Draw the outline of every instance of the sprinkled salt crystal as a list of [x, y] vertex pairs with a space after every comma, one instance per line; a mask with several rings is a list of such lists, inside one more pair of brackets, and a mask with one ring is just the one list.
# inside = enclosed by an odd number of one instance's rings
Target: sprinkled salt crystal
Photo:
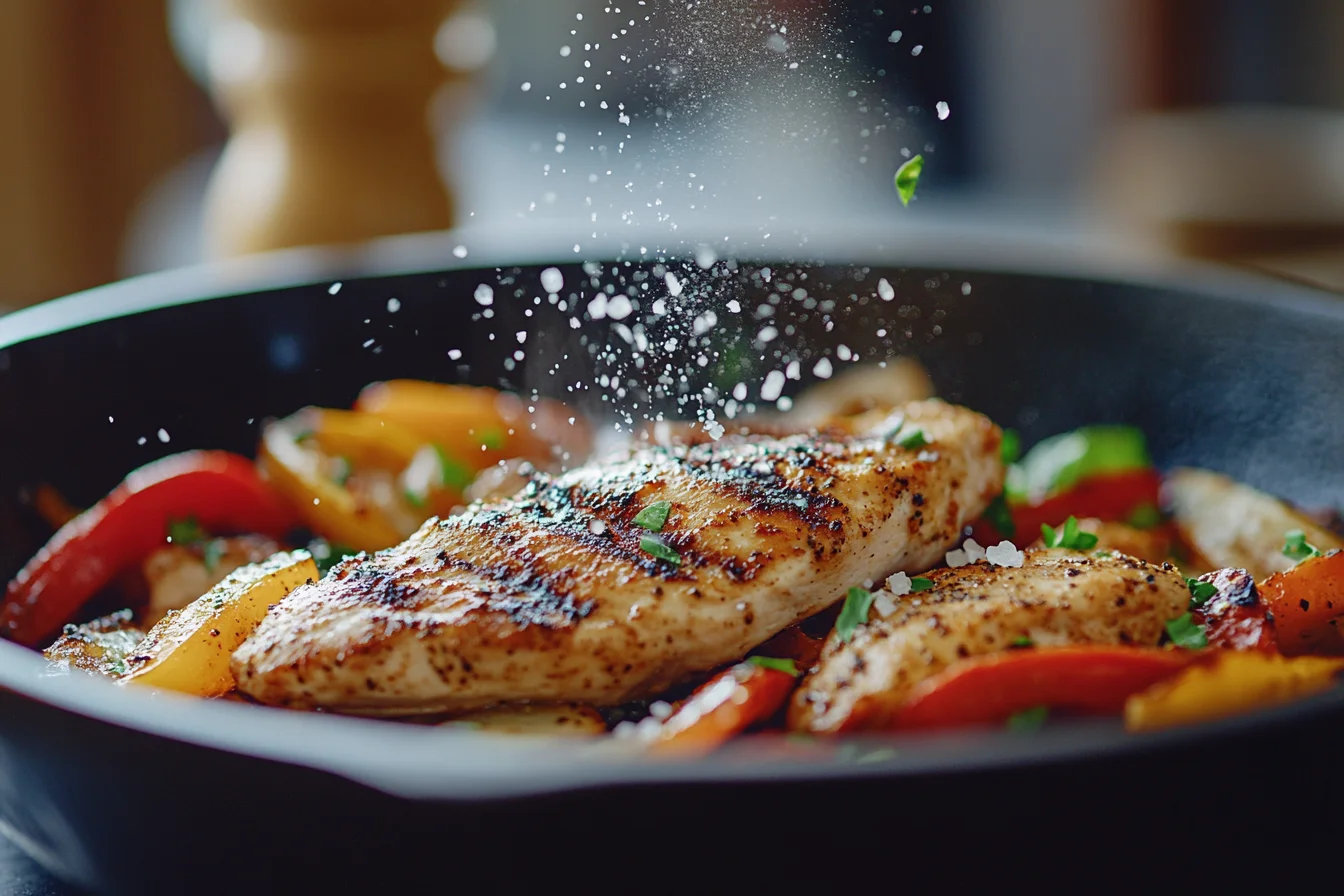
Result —
[[1005, 540], [996, 545], [989, 547], [985, 553], [987, 560], [994, 565], [1002, 567], [1022, 567], [1024, 563], [1024, 553], [1009, 541]]
[[725, 429], [719, 422], [715, 421], [707, 425], [705, 430], [712, 440], [716, 441], [723, 437]]
[[458, 245], [452, 250], [452, 254], [459, 259], [467, 257], [468, 253], [468, 249], [463, 245]]
[[387, 311], [390, 313], [397, 313], [401, 308], [401, 304], [398, 298], [389, 298], [386, 304]]
[[563, 289], [564, 283], [563, 275], [559, 269], [554, 267], [548, 267], [541, 272], [540, 277], [541, 284], [548, 293], [557, 294]]
[[902, 36], [902, 32], [900, 30], [892, 31], [888, 37], [888, 42], [895, 44], [899, 42]]
[[911, 592], [912, 584], [911, 580], [907, 573], [902, 571], [897, 573], [886, 580], [885, 586], [885, 590], [896, 596], [903, 596]]
[[520, 89], [524, 92], [530, 91], [532, 85], [530, 81], [526, 81], [521, 84]]
[[147, 439], [142, 436], [137, 439], [137, 444], [141, 446], [145, 445], [147, 443]]
[[961, 291], [963, 295], [970, 295], [972, 291], [972, 285], [968, 282], [963, 282], [961, 286]]
[[836, 357], [843, 361], [848, 361], [854, 356], [847, 345], [841, 344], [836, 348]]
[[788, 364], [785, 372], [786, 378], [792, 380], [800, 380], [801, 371], [800, 370], [800, 364], [796, 359]]
[[605, 294], [599, 293], [587, 306], [587, 312], [589, 317], [594, 320], [605, 319], [607, 307], [607, 298]]
[[776, 403], [776, 408], [781, 412], [786, 412], [792, 409], [793, 401], [789, 396], [781, 396]]
[[606, 313], [609, 318], [616, 320], [621, 320], [628, 316], [632, 312], [633, 308], [630, 301], [626, 296], [618, 294], [608, 301]]
[[452, 349], [447, 352], [449, 358], [453, 360], [459, 360], [462, 356], [461, 350], [457, 349]]
[[778, 335], [778, 329], [772, 326], [765, 326], [757, 333], [757, 340], [764, 344], [767, 344], [775, 339]]
[[945, 557], [945, 562], [948, 567], [953, 568], [958, 568], [966, 565], [968, 561], [966, 552], [959, 548], [948, 552]]
[[718, 321], [717, 316], [713, 311], [708, 311], [694, 318], [693, 327], [693, 333], [696, 335], [702, 335], [713, 329], [716, 325]]
[[833, 368], [829, 359], [822, 357], [813, 368], [813, 374], [819, 378], [824, 379], [829, 378], [833, 372]]
[[715, 252], [711, 247], [702, 244], [696, 251], [695, 259], [698, 266], [702, 269], [707, 269], [711, 268], [718, 258]]
[[669, 271], [665, 276], [665, 281], [669, 294], [674, 297], [681, 296], [683, 289], [683, 285], [673, 273]]
[[962, 549], [966, 555], [968, 563], [973, 563], [978, 562], [986, 558], [986, 550], [972, 538], [967, 538], [963, 544]]
[[649, 711], [650, 715], [659, 720], [664, 720], [672, 714], [672, 706], [668, 703], [664, 701], [656, 701], [649, 706]]
[[923, 49], [923, 45], [917, 45], [912, 48], [911, 55], [916, 56], [920, 55]]
[[894, 289], [886, 278], [880, 278], [878, 285], [878, 295], [885, 301], [891, 301], [895, 298], [895, 293]]
[[477, 286], [474, 293], [474, 297], [477, 303], [483, 306], [490, 306], [493, 302], [494, 292], [492, 287], [488, 284], [482, 283]]
[[342, 282], [335, 282], [329, 287], [328, 292], [330, 295], [334, 295], [338, 293], [342, 286]]
[[917, 461], [922, 462], [930, 463], [938, 461], [940, 456], [937, 451], [922, 450], [917, 456]]
[[738, 300], [734, 299], [728, 302], [726, 307], [729, 312], [734, 313], [740, 313], [741, 309], [741, 306]]
[[881, 591], [876, 593], [873, 604], [874, 608], [881, 617], [888, 617], [897, 611], [897, 605], [891, 594], [885, 591]]
[[777, 370], [774, 370], [767, 374], [761, 389], [761, 397], [763, 401], [774, 401], [780, 396], [785, 382], [785, 374]]
[[168, 443], [170, 439], [169, 433], [164, 429], [160, 428], [157, 432], [158, 439], [162, 443]]
[[945, 120], [949, 117], [950, 111], [948, 103], [944, 101], [940, 101], [936, 103], [936, 109], [938, 120]]

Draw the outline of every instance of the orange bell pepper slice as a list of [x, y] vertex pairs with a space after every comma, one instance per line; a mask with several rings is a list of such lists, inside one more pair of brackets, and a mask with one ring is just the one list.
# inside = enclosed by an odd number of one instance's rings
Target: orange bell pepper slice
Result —
[[1129, 697], [1177, 674], [1199, 658], [1196, 654], [1175, 650], [1105, 645], [1083, 645], [1057, 648], [1029, 648], [964, 660], [916, 686], [894, 718], [894, 729], [934, 729], [1001, 724], [1017, 712], [1041, 706], [1085, 714], [1119, 714]]
[[684, 701], [663, 723], [650, 744], [651, 751], [684, 755], [698, 755], [706, 753], [756, 724], [771, 719], [785, 704], [797, 683], [796, 676], [786, 672], [743, 661], [709, 680]]
[[1272, 614], [1280, 651], [1286, 656], [1310, 654], [1344, 655], [1344, 634], [1340, 630], [1344, 625], [1344, 552], [1304, 560], [1291, 570], [1270, 575], [1259, 587], [1260, 595]]

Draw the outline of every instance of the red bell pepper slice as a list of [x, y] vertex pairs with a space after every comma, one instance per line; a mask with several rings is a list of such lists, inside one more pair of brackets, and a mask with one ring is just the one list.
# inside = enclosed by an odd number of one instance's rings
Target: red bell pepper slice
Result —
[[[1080, 519], [1095, 518], [1109, 522], [1124, 522], [1143, 505], [1160, 506], [1161, 477], [1152, 467], [1115, 473], [1100, 475], [1080, 481], [1067, 491], [1034, 504], [1008, 505], [1016, 531], [1011, 541], [1020, 548], [1025, 547], [1040, 537], [1042, 524], [1057, 526], [1072, 515]], [[973, 535], [981, 544], [994, 544], [1005, 537], [987, 520], [982, 519], [975, 524]]]
[[1196, 654], [1175, 650], [1103, 645], [1086, 645], [1055, 648], [1029, 648], [965, 660], [916, 686], [893, 720], [896, 729], [931, 729], [1002, 724], [1014, 713], [1040, 706], [1087, 714], [1119, 714], [1128, 697], [1176, 674], [1198, 658]]
[[1274, 574], [1259, 585], [1259, 593], [1272, 615], [1280, 649], [1285, 656], [1317, 655], [1344, 656], [1344, 579], [1344, 551], [1304, 560], [1291, 570]]
[[100, 502], [62, 526], [7, 586], [0, 612], [0, 636], [33, 647], [54, 635], [80, 607], [121, 573], [165, 544], [169, 522], [190, 517], [212, 533], [257, 533], [280, 539], [295, 525], [295, 517], [263, 481], [248, 458], [222, 451], [192, 451], [166, 457], [135, 470]]
[[662, 724], [650, 747], [657, 752], [697, 755], [708, 752], [757, 723], [768, 720], [782, 708], [798, 681], [789, 673], [745, 662], [736, 665], [715, 676], [690, 695]]

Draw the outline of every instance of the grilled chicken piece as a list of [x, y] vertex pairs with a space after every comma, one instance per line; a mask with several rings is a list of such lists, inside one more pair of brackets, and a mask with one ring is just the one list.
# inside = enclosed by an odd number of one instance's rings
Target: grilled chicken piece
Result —
[[[538, 476], [514, 498], [475, 505], [459, 516], [429, 521], [406, 543], [368, 558], [349, 558], [318, 583], [298, 588], [276, 606], [232, 660], [239, 689], [264, 703], [372, 714], [465, 711], [511, 701], [576, 701], [609, 706], [659, 692], [687, 676], [734, 660], [775, 633], [835, 602], [852, 585], [903, 570], [920, 571], [940, 559], [1003, 485], [999, 429], [980, 414], [935, 401], [906, 406], [902, 433], [921, 427], [932, 442], [926, 449], [903, 448], [889, 435], [903, 423], [898, 413], [883, 418], [872, 430], [775, 439], [756, 435], [693, 446], [648, 448], [551, 477]], [[671, 502], [670, 513], [658, 537], [633, 523], [640, 510], [660, 501]], [[643, 550], [640, 541], [657, 537], [680, 558], [679, 565]]]
[[784, 418], [798, 424], [818, 424], [833, 416], [852, 416], [876, 409], [886, 411], [910, 402], [928, 399], [935, 395], [933, 383], [924, 367], [915, 358], [899, 357], [886, 362], [883, 366], [867, 364], [850, 367], [832, 378], [809, 388], [801, 395]]
[[1156, 645], [1167, 621], [1183, 614], [1191, 596], [1181, 574], [1169, 564], [1155, 566], [1125, 555], [1102, 558], [1064, 550], [1026, 551], [1022, 568], [1000, 567], [984, 562], [926, 573], [934, 588], [897, 598], [895, 611], [883, 618], [876, 609], [846, 645], [832, 633], [815, 668], [796, 692], [789, 714], [790, 728], [818, 732], [884, 727], [893, 718], [914, 685], [938, 673], [959, 659], [1003, 651], [1023, 636], [1042, 647], [1082, 643]]

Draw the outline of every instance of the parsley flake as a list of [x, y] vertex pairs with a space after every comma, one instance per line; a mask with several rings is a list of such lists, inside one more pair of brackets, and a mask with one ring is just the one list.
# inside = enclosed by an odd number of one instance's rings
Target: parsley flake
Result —
[[167, 539], [175, 545], [184, 546], [190, 546], [206, 540], [208, 537], [206, 533], [199, 525], [194, 517], [187, 517], [186, 519], [169, 521], [167, 529]]
[[1098, 558], [1109, 559], [1114, 556], [1113, 552], [1106, 550], [1099, 550], [1094, 552], [1093, 556]]
[[835, 632], [841, 643], [848, 643], [852, 638], [858, 626], [866, 623], [875, 595], [861, 587], [850, 587], [840, 613], [835, 624]]
[[645, 507], [632, 519], [635, 525], [653, 532], [658, 532], [662, 530], [667, 520], [672, 504], [667, 501], [659, 501]]
[[651, 536], [642, 536], [639, 545], [640, 549], [656, 558], [670, 563], [675, 566], [679, 566], [682, 558], [676, 551], [658, 538]]
[[1305, 560], [1322, 556], [1322, 552], [1316, 547], [1306, 541], [1305, 533], [1301, 530], [1291, 530], [1285, 534], [1285, 542], [1282, 550], [1283, 554], [1299, 563]]
[[475, 477], [470, 468], [448, 455], [441, 446], [433, 443], [433, 449], [437, 456], [439, 466], [440, 480], [442, 484], [459, 492], [463, 491], [471, 484]]
[[911, 593], [915, 593], [930, 590], [934, 587], [933, 581], [926, 577], [910, 577], [910, 589]]
[[1010, 647], [1018, 649], [1027, 648], [1031, 648], [1035, 646], [1034, 641], [1028, 636], [1020, 636], [1011, 642]]
[[496, 428], [489, 428], [477, 433], [477, 437], [482, 448], [495, 451], [502, 450], [506, 442], [506, 436], [502, 429]]
[[1018, 732], [1029, 732], [1039, 730], [1047, 721], [1049, 714], [1049, 707], [1042, 705], [1032, 707], [1013, 714], [1007, 719], [1006, 726], [1008, 730]]
[[1011, 429], [1003, 430], [1000, 450], [1002, 462], [1006, 465], [1014, 464], [1020, 459], [1021, 449], [1021, 438], [1018, 432]]
[[1208, 641], [1203, 627], [1195, 622], [1191, 613], [1187, 613], [1167, 622], [1165, 628], [1173, 644], [1179, 647], [1191, 649], [1200, 649], [1208, 646]]
[[1204, 606], [1208, 601], [1218, 593], [1217, 587], [1211, 583], [1200, 581], [1194, 578], [1185, 578], [1186, 584], [1192, 596], [1188, 606], [1192, 609], [1197, 609]]
[[1099, 540], [1097, 535], [1080, 531], [1076, 517], [1070, 515], [1062, 527], [1058, 530], [1046, 524], [1042, 524], [1041, 529], [1044, 545], [1048, 548], [1060, 548], [1079, 551], [1087, 551], [1097, 546]]
[[128, 670], [127, 664], [123, 658], [118, 657], [106, 662], [104, 667], [107, 673], [113, 676], [119, 677], [127, 674]]
[[896, 444], [903, 448], [913, 450], [923, 448], [931, 443], [922, 429], [918, 428], [910, 431], [900, 436], [896, 440]]
[[309, 543], [308, 550], [318, 569], [320, 576], [324, 576], [336, 565], [349, 557], [356, 556], [359, 552], [352, 548], [336, 543], [330, 543], [324, 540], [318, 539]]
[[754, 655], [747, 658], [746, 662], [764, 668], [784, 673], [796, 678], [800, 674], [793, 659], [789, 658], [776, 658]]
[[1152, 504], [1145, 502], [1133, 510], [1125, 522], [1131, 527], [1143, 530], [1155, 528], [1162, 522], [1162, 515], [1158, 508]]
[[913, 197], [922, 171], [923, 161], [922, 155], [917, 154], [900, 166], [895, 175], [894, 180], [895, 187], [903, 205], [907, 206]]

